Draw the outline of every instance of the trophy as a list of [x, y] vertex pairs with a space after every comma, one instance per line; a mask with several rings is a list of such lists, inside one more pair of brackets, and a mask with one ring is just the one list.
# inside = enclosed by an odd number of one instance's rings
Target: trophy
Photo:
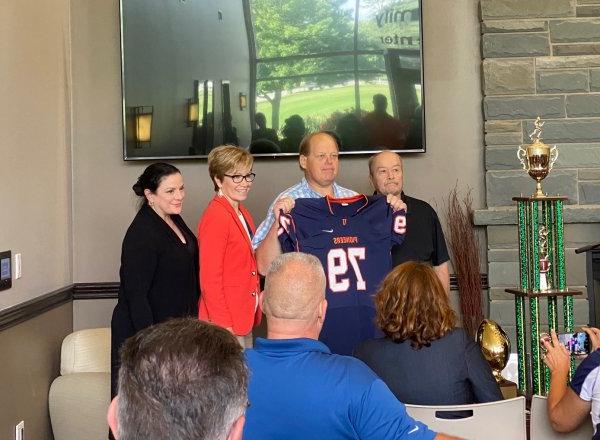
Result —
[[[562, 298], [563, 331], [568, 333], [573, 331], [574, 321], [574, 295], [579, 295], [583, 292], [567, 288], [566, 282], [563, 210], [567, 197], [556, 195], [547, 195], [542, 191], [541, 182], [551, 170], [558, 156], [557, 146], [550, 147], [542, 142], [542, 128], [544, 124], [538, 116], [534, 124], [536, 129], [529, 136], [533, 144], [519, 147], [517, 156], [522, 166], [536, 182], [536, 192], [530, 196], [512, 197], [513, 201], [517, 202], [519, 265], [518, 287], [504, 289], [515, 296], [515, 318], [518, 383], [519, 392], [524, 395], [538, 394], [543, 396], [548, 392], [550, 381], [550, 371], [543, 363], [539, 340], [541, 327], [540, 314], [540, 298], [547, 298], [547, 322], [550, 329], [559, 329], [558, 314], [558, 298]], [[574, 374], [575, 364], [571, 358], [570, 374]]]
[[531, 197], [542, 198], [546, 197], [541, 188], [541, 181], [546, 177], [553, 166], [558, 156], [558, 151], [556, 146], [551, 147], [543, 143], [541, 135], [543, 123], [540, 117], [536, 118], [534, 131], [529, 136], [533, 143], [524, 148], [520, 145], [517, 152], [517, 156], [524, 169], [530, 176], [536, 180], [536, 191]]
[[548, 257], [548, 251], [547, 247], [548, 243], [548, 229], [544, 226], [540, 226], [539, 231], [539, 251], [540, 257], [539, 261], [540, 283], [539, 289], [541, 292], [545, 292], [551, 289], [552, 287], [550, 280], [548, 278], [548, 274], [550, 267], [550, 261]]
[[510, 353], [510, 341], [503, 329], [494, 320], [484, 319], [479, 327], [476, 335], [476, 339], [481, 349], [483, 355], [488, 363], [505, 399], [517, 397], [517, 384], [504, 378], [501, 373], [506, 366]]

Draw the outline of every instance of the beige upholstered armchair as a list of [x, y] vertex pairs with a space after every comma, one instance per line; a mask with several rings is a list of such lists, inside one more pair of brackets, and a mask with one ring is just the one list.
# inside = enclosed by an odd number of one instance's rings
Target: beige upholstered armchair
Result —
[[110, 350], [111, 340], [109, 327], [77, 331], [67, 336], [63, 341], [61, 351], [61, 367], [60, 376], [53, 381], [49, 393], [49, 409], [53, 433], [55, 440], [105, 440], [108, 435], [108, 426], [106, 420], [107, 409], [110, 402]]

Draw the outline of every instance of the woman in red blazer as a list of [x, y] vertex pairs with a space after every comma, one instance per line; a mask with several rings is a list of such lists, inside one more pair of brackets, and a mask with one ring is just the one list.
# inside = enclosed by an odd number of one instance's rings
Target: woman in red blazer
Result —
[[198, 236], [200, 255], [200, 280], [201, 294], [199, 304], [199, 318], [226, 328], [239, 338], [241, 346], [252, 347], [252, 327], [260, 323], [262, 313], [258, 306], [259, 278], [251, 242], [255, 229], [253, 221], [249, 213], [241, 203], [246, 199], [255, 176], [252, 171], [253, 157], [247, 150], [231, 145], [225, 145], [213, 149], [208, 156], [209, 173], [217, 193], [204, 212], [198, 225]]

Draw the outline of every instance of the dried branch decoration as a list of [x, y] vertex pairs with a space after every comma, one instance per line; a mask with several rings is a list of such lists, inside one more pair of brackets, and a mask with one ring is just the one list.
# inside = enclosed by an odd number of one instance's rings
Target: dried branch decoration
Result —
[[458, 283], [460, 304], [463, 326], [468, 333], [474, 337], [478, 327], [483, 318], [481, 295], [481, 286], [479, 252], [479, 241], [476, 235], [473, 223], [473, 214], [471, 190], [460, 200], [456, 185], [448, 196], [446, 206], [446, 218], [448, 231], [447, 240], [453, 267], [456, 273]]

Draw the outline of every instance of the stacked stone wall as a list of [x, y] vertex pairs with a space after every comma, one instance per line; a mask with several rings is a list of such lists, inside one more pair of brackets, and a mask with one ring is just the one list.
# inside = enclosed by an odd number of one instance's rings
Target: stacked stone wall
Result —
[[600, 241], [600, 0], [480, 0], [482, 43], [483, 108], [485, 123], [486, 210], [476, 211], [475, 223], [486, 226], [488, 242], [488, 261], [490, 316], [500, 322], [514, 339], [514, 304], [512, 295], [504, 293], [505, 287], [515, 287], [518, 282], [516, 213], [512, 197], [534, 192], [534, 181], [522, 170], [516, 155], [518, 146], [530, 142], [528, 135], [532, 131], [535, 118], [540, 115], [545, 121], [543, 132], [543, 142], [558, 145], [559, 156], [554, 169], [542, 185], [546, 193], [566, 195], [569, 199], [565, 212], [567, 284], [585, 293], [575, 301], [576, 325], [588, 322], [587, 282], [585, 270], [585, 254], [576, 255], [573, 250], [583, 245]]

